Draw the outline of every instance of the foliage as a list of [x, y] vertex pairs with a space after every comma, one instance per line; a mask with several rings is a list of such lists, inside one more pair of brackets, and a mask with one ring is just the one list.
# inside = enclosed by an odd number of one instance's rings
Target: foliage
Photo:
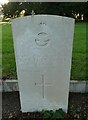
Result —
[[44, 111], [43, 109], [42, 114], [45, 116], [43, 117], [51, 120], [54, 120], [62, 118], [64, 118], [66, 114], [62, 109], [60, 109], [55, 111], [49, 110], [51, 111], [45, 110]]
[[48, 14], [59, 15], [71, 17], [75, 18], [75, 14], [76, 16], [79, 12], [79, 15], [77, 19], [80, 19], [82, 14], [84, 15], [84, 19], [86, 20], [86, 3], [84, 2], [85, 3], [77, 2], [79, 3], [75, 2], [74, 3], [72, 2], [65, 3], [63, 2], [64, 3], [60, 2], [10, 2], [7, 4], [2, 5], [3, 11], [2, 9], [5, 18], [8, 17], [12, 18], [17, 17], [19, 16], [21, 11], [24, 10], [25, 10], [25, 15], [30, 15], [32, 10], [34, 10], [36, 14]]
[[10, 2], [7, 4], [2, 5], [2, 9], [3, 7], [2, 11], [4, 14], [4, 15], [6, 18], [9, 17], [11, 18], [15, 16], [18, 16], [19, 12], [18, 9], [19, 11], [19, 4], [16, 2], [12, 3], [14, 2]]

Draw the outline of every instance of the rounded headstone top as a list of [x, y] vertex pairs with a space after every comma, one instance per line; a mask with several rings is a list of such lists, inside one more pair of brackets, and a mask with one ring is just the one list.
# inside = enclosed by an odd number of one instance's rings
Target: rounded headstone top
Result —
[[43, 17], [48, 18], [46, 17], [50, 18], [48, 17], [52, 18], [56, 18], [63, 19], [71, 20], [75, 21], [75, 19], [70, 17], [61, 16], [57, 15], [53, 15], [43, 14], [34, 15], [36, 14], [32, 15], [16, 18], [12, 20], [12, 22], [15, 21], [21, 21], [19, 20], [25, 19], [32, 18], [32, 19], [36, 17]]

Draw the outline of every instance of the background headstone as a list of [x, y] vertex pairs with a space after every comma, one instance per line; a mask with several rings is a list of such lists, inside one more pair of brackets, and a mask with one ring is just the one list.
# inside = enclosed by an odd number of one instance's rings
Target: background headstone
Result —
[[67, 112], [68, 104], [69, 85], [70, 77], [71, 64], [72, 50], [73, 37], [74, 29], [74, 19], [65, 17], [50, 15], [31, 15], [33, 16], [28, 16], [20, 18], [18, 18], [12, 21], [13, 36], [14, 42], [15, 53], [17, 70], [19, 86], [20, 94], [21, 108], [23, 112], [29, 112], [38, 110], [38, 111], [43, 109], [54, 110], [61, 108], [63, 108], [63, 110]]

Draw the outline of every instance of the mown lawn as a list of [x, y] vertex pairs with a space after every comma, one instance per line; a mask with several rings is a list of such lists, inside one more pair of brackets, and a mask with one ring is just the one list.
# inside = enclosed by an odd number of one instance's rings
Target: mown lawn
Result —
[[11, 24], [3, 24], [2, 27], [2, 75], [3, 79], [12, 79], [10, 78], [14, 79], [17, 78], [16, 69], [15, 58], [14, 54], [13, 41], [12, 37]]
[[[71, 79], [76, 80], [85, 80], [86, 78], [86, 23], [82, 22], [78, 22], [80, 23], [76, 23], [75, 26], [74, 40], [73, 45], [72, 61], [71, 77]], [[11, 24], [3, 24], [2, 27], [2, 68], [3, 78], [6, 79], [13, 79], [17, 78], [16, 69], [15, 58], [14, 56], [13, 41], [12, 37]]]
[[87, 63], [86, 58], [86, 23], [81, 23], [83, 22], [79, 23], [76, 23], [75, 26], [74, 40], [73, 45], [72, 61], [71, 78], [71, 79], [76, 80], [83, 80], [87, 79], [86, 76], [87, 78], [86, 69], [86, 61]]
[[2, 26], [0, 24], [0, 79], [2, 75]]

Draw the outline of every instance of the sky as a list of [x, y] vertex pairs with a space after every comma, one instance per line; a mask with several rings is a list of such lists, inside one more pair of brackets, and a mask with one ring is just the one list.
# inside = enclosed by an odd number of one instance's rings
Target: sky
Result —
[[8, 0], [0, 0], [0, 4], [8, 3]]

